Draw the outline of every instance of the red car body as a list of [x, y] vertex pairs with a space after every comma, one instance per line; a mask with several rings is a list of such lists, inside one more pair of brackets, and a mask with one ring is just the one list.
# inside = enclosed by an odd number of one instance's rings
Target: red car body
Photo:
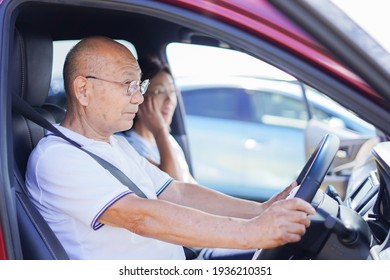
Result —
[[258, 0], [242, 1], [238, 0], [220, 1], [203, 1], [181, 0], [177, 1], [163, 0], [164, 2], [191, 10], [197, 13], [203, 14], [234, 26], [247, 32], [253, 35], [264, 39], [283, 48], [291, 53], [331, 74], [339, 77], [358, 89], [372, 100], [379, 104], [383, 104], [383, 99], [377, 94], [363, 81], [346, 67], [333, 58], [329, 52], [320, 45], [298, 26], [279, 11], [266, 0]]
[[[310, 35], [266, 0], [172, 0], [138, 1], [54, 1], [0, 0], [0, 17], [2, 22], [0, 55], [1, 59], [1, 75], [7, 75], [8, 67], [4, 62], [9, 61], [9, 42], [12, 37], [9, 30], [13, 31], [15, 21], [30, 5], [56, 3], [69, 6], [76, 5], [89, 7], [94, 6], [104, 9], [110, 6], [122, 2], [124, 8], [128, 4], [152, 7], [156, 4], [160, 9], [171, 10], [179, 9], [182, 14], [187, 12], [203, 15], [215, 22], [219, 22], [235, 28], [250, 36], [259, 38], [286, 51], [290, 54], [324, 72], [352, 88], [380, 108], [387, 111], [390, 107], [389, 102], [364, 81], [356, 74], [338, 60], [324, 47]], [[16, 238], [3, 233], [4, 227], [0, 226], [0, 259], [7, 259], [12, 245], [12, 238]], [[8, 170], [5, 165], [13, 163], [2, 160], [1, 166], [2, 170]], [[1, 83], [0, 92], [8, 91], [7, 84]], [[5, 142], [7, 138], [1, 138], [0, 142]], [[8, 174], [1, 174], [5, 179]], [[7, 203], [3, 198], [0, 203]], [[72, 24], [67, 21], [62, 24]], [[76, 28], [82, 29], [84, 27], [80, 26]]]

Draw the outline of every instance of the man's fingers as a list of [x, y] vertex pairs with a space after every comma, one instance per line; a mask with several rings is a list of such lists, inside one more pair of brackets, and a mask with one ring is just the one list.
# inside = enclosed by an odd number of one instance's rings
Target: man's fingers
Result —
[[310, 220], [306, 212], [298, 211], [292, 211], [287, 214], [288, 216], [288, 220], [292, 222], [293, 223], [298, 223], [304, 225], [305, 227], [309, 227], [310, 225]]
[[282, 201], [285, 207], [290, 210], [295, 210], [302, 211], [309, 215], [314, 215], [316, 212], [314, 208], [311, 204], [307, 202], [302, 199], [298, 198], [293, 198], [291, 199], [290, 199]]

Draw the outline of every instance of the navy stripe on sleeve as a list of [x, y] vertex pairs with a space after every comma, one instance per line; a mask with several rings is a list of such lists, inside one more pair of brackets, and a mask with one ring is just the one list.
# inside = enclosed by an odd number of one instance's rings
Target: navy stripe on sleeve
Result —
[[125, 195], [133, 193], [133, 192], [129, 190], [124, 192], [123, 192], [114, 198], [110, 201], [100, 210], [92, 221], [91, 226], [94, 230], [97, 230], [103, 226], [104, 224], [98, 222], [98, 220], [105, 210]]
[[168, 178], [170, 179], [166, 181], [168, 182], [164, 182], [166, 183], [156, 192], [156, 194], [158, 197], [169, 185], [173, 180], [172, 178]]

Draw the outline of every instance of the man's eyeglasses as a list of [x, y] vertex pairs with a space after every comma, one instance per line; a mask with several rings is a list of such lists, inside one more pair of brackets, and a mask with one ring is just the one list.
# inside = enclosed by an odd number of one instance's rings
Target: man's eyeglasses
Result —
[[102, 81], [116, 84], [124, 86], [128, 87], [127, 88], [127, 95], [132, 96], [133, 96], [135, 92], [139, 89], [141, 94], [144, 95], [146, 92], [150, 83], [149, 80], [150, 79], [143, 80], [145, 81], [134, 80], [130, 82], [125, 82], [125, 83], [113, 81], [111, 81], [93, 76], [85, 76], [85, 78], [90, 79], [94, 79]]

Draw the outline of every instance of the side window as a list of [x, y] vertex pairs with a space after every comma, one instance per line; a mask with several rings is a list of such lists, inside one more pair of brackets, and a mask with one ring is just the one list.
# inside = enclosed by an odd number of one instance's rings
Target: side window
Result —
[[253, 91], [251, 95], [251, 103], [253, 107], [253, 112], [255, 112], [255, 120], [270, 125], [278, 125], [302, 128], [306, 125], [308, 119], [308, 115], [301, 96], [291, 97], [281, 92], [259, 91]]
[[308, 86], [305, 86], [306, 95], [308, 100], [312, 117], [325, 123], [328, 123], [332, 118], [336, 117], [338, 111], [342, 110], [343, 111], [348, 111], [340, 105], [336, 103], [323, 94], [316, 90]]
[[369, 135], [375, 135], [375, 128], [344, 107], [332, 100], [320, 92], [306, 85], [306, 93], [310, 106], [311, 112], [314, 118], [333, 127], [343, 128], [354, 131], [360, 134]]
[[317, 107], [312, 104], [310, 104], [311, 111], [315, 119], [320, 120], [324, 122], [329, 122], [333, 116], [329, 113], [324, 111], [324, 110]]
[[185, 107], [186, 114], [194, 116], [235, 120], [239, 120], [243, 118], [242, 114], [239, 113], [245, 109], [240, 105], [243, 105], [243, 91], [239, 89], [225, 88], [206, 88], [204, 89], [182, 90], [182, 95]]
[[294, 99], [290, 97], [284, 95], [280, 93], [266, 92], [263, 95], [263, 99], [265, 111], [264, 113], [267, 115], [286, 118], [292, 119], [303, 120], [307, 120], [307, 114], [302, 99]]

